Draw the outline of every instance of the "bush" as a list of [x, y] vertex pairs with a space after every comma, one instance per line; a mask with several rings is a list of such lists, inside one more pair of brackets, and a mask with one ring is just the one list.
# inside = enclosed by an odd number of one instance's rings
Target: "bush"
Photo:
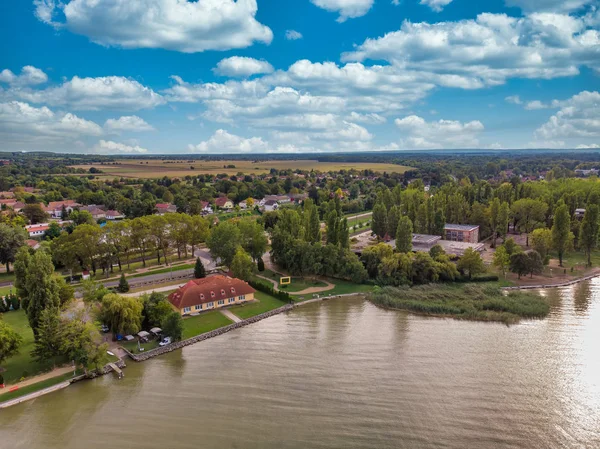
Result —
[[20, 308], [21, 304], [19, 299], [16, 294], [13, 294], [11, 298], [11, 304], [14, 311], [18, 311]]
[[259, 272], [264, 272], [265, 270], [265, 266], [264, 262], [262, 258], [259, 258], [257, 262], [257, 268]]

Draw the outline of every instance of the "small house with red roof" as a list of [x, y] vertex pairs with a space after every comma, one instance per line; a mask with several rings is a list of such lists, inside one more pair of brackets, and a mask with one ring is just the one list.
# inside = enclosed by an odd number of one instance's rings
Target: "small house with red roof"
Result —
[[220, 209], [233, 209], [234, 206], [232, 201], [229, 198], [225, 197], [220, 197], [215, 199], [215, 206]]
[[167, 213], [176, 213], [178, 208], [174, 205], [170, 203], [157, 203], [156, 206], [157, 211], [157, 215], [163, 215]]
[[216, 274], [205, 278], [191, 280], [179, 289], [168, 296], [168, 299], [174, 309], [178, 311], [182, 316], [199, 313], [203, 311], [216, 309], [231, 305], [239, 304], [254, 300], [255, 289], [251, 287], [248, 283], [242, 280], [220, 274]]

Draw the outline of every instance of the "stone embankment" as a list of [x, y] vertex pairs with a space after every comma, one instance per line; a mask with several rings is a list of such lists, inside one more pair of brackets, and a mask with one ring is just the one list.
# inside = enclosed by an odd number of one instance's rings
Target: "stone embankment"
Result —
[[505, 287], [502, 289], [507, 291], [514, 290], [540, 289], [565, 287], [573, 285], [583, 281], [589, 280], [600, 276], [596, 273], [591, 275], [590, 275], [579, 278], [569, 281], [560, 283], [552, 284], [525, 285], [521, 286]]
[[124, 348], [125, 352], [135, 361], [140, 362], [184, 347], [201, 341], [221, 335], [236, 329], [244, 327], [267, 318], [293, 309], [294, 305], [290, 304], [270, 311], [241, 321], [203, 334], [162, 347], [157, 348], [141, 354], [134, 354]]

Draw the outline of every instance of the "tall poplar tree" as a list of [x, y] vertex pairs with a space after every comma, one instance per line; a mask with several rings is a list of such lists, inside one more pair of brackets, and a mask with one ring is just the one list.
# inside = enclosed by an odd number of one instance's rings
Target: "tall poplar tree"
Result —
[[412, 251], [412, 239], [413, 227], [412, 222], [408, 216], [402, 216], [399, 221], [396, 233], [396, 247], [399, 252], [404, 253], [408, 253]]
[[554, 222], [552, 228], [552, 235], [553, 247], [558, 252], [559, 264], [562, 268], [564, 254], [569, 250], [572, 244], [573, 237], [571, 231], [571, 220], [568, 207], [566, 204], [562, 203], [554, 210]]
[[579, 245], [583, 250], [587, 257], [587, 266], [589, 267], [592, 265], [591, 260], [592, 251], [597, 247], [600, 230], [599, 215], [599, 207], [595, 204], [590, 204], [586, 209], [581, 225], [579, 235]]

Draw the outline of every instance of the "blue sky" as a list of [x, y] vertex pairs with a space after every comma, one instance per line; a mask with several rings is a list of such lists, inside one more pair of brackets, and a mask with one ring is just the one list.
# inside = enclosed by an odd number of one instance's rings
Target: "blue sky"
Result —
[[24, 0], [0, 4], [0, 37], [4, 43], [0, 59], [0, 150], [40, 150], [103, 154], [301, 152], [485, 148], [596, 148], [600, 143], [600, 16], [598, 0], [494, 0], [483, 2], [459, 0], [199, 0], [191, 3], [184, 0]]

